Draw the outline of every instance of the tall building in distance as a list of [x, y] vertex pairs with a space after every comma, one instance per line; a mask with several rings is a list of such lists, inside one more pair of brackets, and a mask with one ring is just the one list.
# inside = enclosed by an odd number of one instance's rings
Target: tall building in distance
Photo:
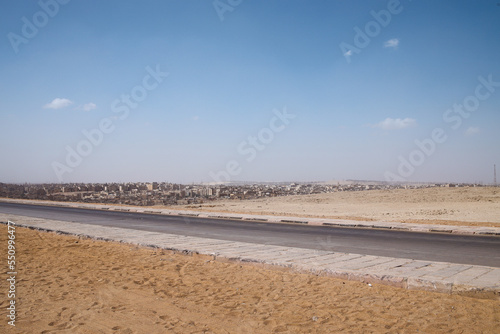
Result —
[[496, 164], [494, 164], [494, 177], [493, 182], [494, 186], [497, 186], [496, 170]]

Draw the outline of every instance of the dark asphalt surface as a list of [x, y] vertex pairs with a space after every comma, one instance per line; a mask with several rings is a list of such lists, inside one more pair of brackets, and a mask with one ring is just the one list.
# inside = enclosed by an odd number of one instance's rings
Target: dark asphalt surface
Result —
[[231, 220], [135, 213], [109, 211], [8, 203], [0, 202], [0, 213], [82, 223], [191, 236], [264, 244], [322, 250], [424, 260], [500, 267], [500, 237], [468, 236], [434, 233], [420, 233], [399, 231], [353, 228], [345, 228], [271, 223], [249, 222], [238, 220]]

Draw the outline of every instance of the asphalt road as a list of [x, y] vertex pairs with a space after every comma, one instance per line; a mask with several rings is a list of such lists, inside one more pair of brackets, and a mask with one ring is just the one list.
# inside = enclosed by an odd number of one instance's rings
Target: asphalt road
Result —
[[81, 223], [124, 228], [198, 237], [312, 249], [413, 259], [500, 267], [500, 237], [467, 236], [433, 233], [420, 233], [400, 231], [316, 226], [251, 222], [232, 220], [120, 212], [9, 203], [0, 202], [0, 213]]

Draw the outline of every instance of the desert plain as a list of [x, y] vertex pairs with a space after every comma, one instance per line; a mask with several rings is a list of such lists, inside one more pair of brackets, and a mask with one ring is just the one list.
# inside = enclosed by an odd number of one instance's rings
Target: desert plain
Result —
[[[0, 333], [497, 333], [500, 326], [500, 300], [496, 297], [482, 299], [461, 295], [406, 290], [377, 284], [372, 285], [292, 271], [282, 268], [264, 267], [194, 254], [186, 255], [164, 250], [138, 247], [134, 245], [100, 241], [21, 228], [16, 228], [17, 272], [17, 315], [15, 327], [8, 325], [6, 315], [8, 285], [5, 279], [0, 280], [2, 318], [0, 325]], [[404, 221], [441, 222], [500, 226], [500, 188], [452, 188], [323, 194], [249, 201], [226, 201], [207, 203], [195, 209], [219, 211], [305, 216]], [[0, 244], [7, 245], [7, 226], [0, 225]], [[2, 261], [2, 273], [8, 272], [6, 261]]]
[[387, 221], [428, 224], [437, 224], [471, 226], [487, 226], [496, 227], [500, 226], [500, 187], [434, 187], [430, 188], [379, 190], [333, 192], [333, 193], [275, 197], [247, 200], [224, 200], [195, 205], [187, 205], [177, 206], [169, 208], [203, 211], [226, 212], [235, 212], [249, 214], [254, 214], [348, 219], [357, 220]]

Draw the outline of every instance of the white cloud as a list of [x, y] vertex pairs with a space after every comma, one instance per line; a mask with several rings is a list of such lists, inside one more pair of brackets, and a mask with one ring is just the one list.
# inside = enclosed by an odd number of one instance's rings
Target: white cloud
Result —
[[399, 44], [399, 39], [395, 38], [389, 40], [384, 43], [384, 47], [388, 47], [397, 48]]
[[43, 106], [44, 109], [58, 109], [66, 107], [72, 104], [73, 102], [68, 99], [62, 98], [55, 98], [53, 101]]
[[344, 53], [345, 58], [346, 57], [348, 57], [352, 56], [352, 50], [348, 50], [348, 51]]
[[386, 119], [376, 124], [371, 125], [372, 127], [376, 127], [380, 128], [384, 130], [388, 130], [401, 129], [414, 126], [417, 124], [415, 119], [409, 118], [402, 119], [398, 118], [395, 119], [391, 118], [386, 118]]
[[472, 136], [479, 133], [480, 132], [480, 128], [478, 127], [470, 127], [465, 131], [465, 135], [470, 136]]
[[82, 108], [85, 111], [89, 111], [95, 109], [97, 107], [95, 103], [89, 102], [91, 103], [84, 104]]

